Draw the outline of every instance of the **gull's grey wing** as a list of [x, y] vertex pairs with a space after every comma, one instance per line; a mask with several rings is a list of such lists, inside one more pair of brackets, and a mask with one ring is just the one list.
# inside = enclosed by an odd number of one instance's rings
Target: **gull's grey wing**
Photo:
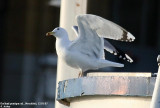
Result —
[[[74, 31], [77, 37], [79, 35], [79, 29], [78, 26], [72, 26], [72, 28]], [[101, 55], [101, 58], [105, 59], [104, 51], [102, 51], [100, 52], [100, 55], [98, 54], [99, 56]], [[101, 43], [101, 50], [103, 50], [103, 46], [102, 47], [103, 43]], [[104, 39], [101, 39], [102, 42], [103, 42]], [[85, 44], [84, 45], [85, 45]], [[85, 46], [86, 47], [86, 46]]]
[[77, 37], [78, 35], [78, 26], [72, 26], [72, 28], [74, 31]]
[[96, 58], [103, 58], [104, 50], [103, 51], [104, 47], [104, 42], [103, 38], [98, 36], [96, 32], [92, 30], [85, 20], [81, 19], [81, 17], [77, 17], [78, 28], [77, 26], [74, 26], [72, 27], [74, 31], [75, 31], [78, 36], [78, 38], [72, 42], [72, 43], [69, 48], [71, 50], [75, 50], [79, 52], [80, 53], [82, 53], [89, 57]]
[[135, 37], [130, 33], [123, 28], [116, 24], [110, 21], [98, 16], [89, 14], [84, 14], [86, 15], [81, 15], [77, 16], [77, 19], [81, 19], [84, 22], [94, 31], [101, 37], [112, 39], [116, 40], [127, 41], [131, 42], [135, 40]]
[[[108, 41], [104, 39], [104, 49], [109, 52], [115, 55], [117, 55], [118, 52], [112, 44], [111, 45], [109, 41], [108, 43]], [[72, 28], [77, 36], [78, 36], [78, 31], [79, 33], [78, 29], [78, 26], [72, 26]]]
[[133, 62], [132, 58], [130, 56], [119, 49], [111, 44], [111, 43], [104, 39], [104, 49], [109, 52], [117, 56], [121, 59], [125, 60], [131, 63]]
[[104, 39], [104, 49], [109, 52], [115, 55], [117, 55], [118, 51], [117, 50], [111, 43]]
[[[114, 46], [108, 41], [104, 39], [104, 49], [112, 54], [116, 55], [117, 56], [121, 59], [125, 60], [131, 63], [133, 62], [133, 61], [130, 56], [127, 56], [129, 55], [124, 53], [124, 52], [117, 48], [114, 47], [116, 46]], [[72, 28], [77, 36], [78, 36], [79, 31], [78, 30], [78, 26], [72, 26]], [[104, 52], [103, 51], [102, 58], [105, 58]]]
[[120, 60], [121, 59], [125, 60], [131, 63], [133, 62], [132, 58], [127, 54], [123, 52], [123, 51], [116, 47], [117, 53], [116, 57], [117, 56], [118, 56]]

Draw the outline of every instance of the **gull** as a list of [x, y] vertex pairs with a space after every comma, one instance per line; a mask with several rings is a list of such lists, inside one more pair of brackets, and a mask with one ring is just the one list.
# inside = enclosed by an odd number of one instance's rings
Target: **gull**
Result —
[[100, 68], [109, 67], [124, 67], [124, 64], [119, 63], [110, 61], [105, 59], [104, 53], [104, 49], [109, 52], [115, 55], [118, 55], [120, 59], [121, 58], [128, 61], [129, 62], [133, 62], [133, 60], [126, 54], [121, 55], [118, 49], [116, 48], [104, 38], [128, 42], [131, 42], [135, 40], [135, 37], [130, 33], [118, 25], [114, 23], [99, 16], [94, 15], [90, 14], [85, 14], [81, 15], [78, 15], [76, 18], [78, 26], [74, 26], [72, 27], [77, 37], [75, 40], [71, 41], [69, 39], [67, 31], [64, 28], [60, 27], [55, 28], [53, 31], [46, 33], [46, 36], [55, 36], [56, 38], [56, 51], [59, 59], [61, 59], [69, 66], [73, 68], [79, 69], [80, 73], [79, 72], [79, 76], [83, 75], [83, 71], [84, 72], [88, 70], [95, 70]]

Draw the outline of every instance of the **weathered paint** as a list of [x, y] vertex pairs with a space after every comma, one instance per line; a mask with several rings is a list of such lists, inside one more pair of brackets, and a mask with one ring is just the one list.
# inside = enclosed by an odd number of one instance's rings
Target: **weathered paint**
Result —
[[[71, 99], [79, 97], [88, 96], [130, 96], [147, 97], [151, 97], [152, 95], [155, 81], [155, 77], [130, 77], [124, 76], [126, 77], [120, 76], [97, 76], [99, 77], [93, 76], [95, 77], [84, 77], [72, 79], [61, 81], [60, 80], [59, 85], [57, 99], [59, 101], [65, 103], [68, 105], [69, 105]], [[65, 88], [65, 93], [64, 91]]]

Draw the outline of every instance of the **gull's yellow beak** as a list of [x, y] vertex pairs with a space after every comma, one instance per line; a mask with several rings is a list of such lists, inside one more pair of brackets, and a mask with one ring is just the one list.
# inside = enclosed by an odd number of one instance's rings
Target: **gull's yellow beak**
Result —
[[46, 36], [53, 36], [54, 34], [54, 32], [48, 32], [47, 31]]

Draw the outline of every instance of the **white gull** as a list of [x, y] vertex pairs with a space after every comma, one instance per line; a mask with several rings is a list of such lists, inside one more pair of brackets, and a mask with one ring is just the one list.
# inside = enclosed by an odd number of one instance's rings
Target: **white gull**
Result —
[[120, 63], [113, 62], [108, 60], [105, 60], [104, 53], [104, 49], [111, 53], [115, 55], [118, 55], [120, 59], [121, 58], [128, 61], [129, 62], [133, 62], [133, 61], [127, 54], [121, 55], [120, 55], [118, 50], [111, 44], [106, 40], [104, 38], [129, 42], [135, 41], [135, 37], [130, 33], [118, 25], [101, 17], [94, 15], [88, 14], [84, 14], [86, 15], [80, 15], [76, 17], [78, 25], [79, 26], [73, 26], [73, 28], [75, 32], [78, 37], [73, 41], [69, 40], [67, 31], [63, 28], [59, 27], [56, 28], [52, 31], [47, 33], [46, 36], [52, 36], [52, 35], [56, 37], [56, 50], [58, 57], [59, 58], [63, 60], [66, 64], [74, 68], [79, 69], [81, 74], [86, 71], [89, 70], [95, 70], [100, 68], [109, 67], [124, 67], [124, 65]]

